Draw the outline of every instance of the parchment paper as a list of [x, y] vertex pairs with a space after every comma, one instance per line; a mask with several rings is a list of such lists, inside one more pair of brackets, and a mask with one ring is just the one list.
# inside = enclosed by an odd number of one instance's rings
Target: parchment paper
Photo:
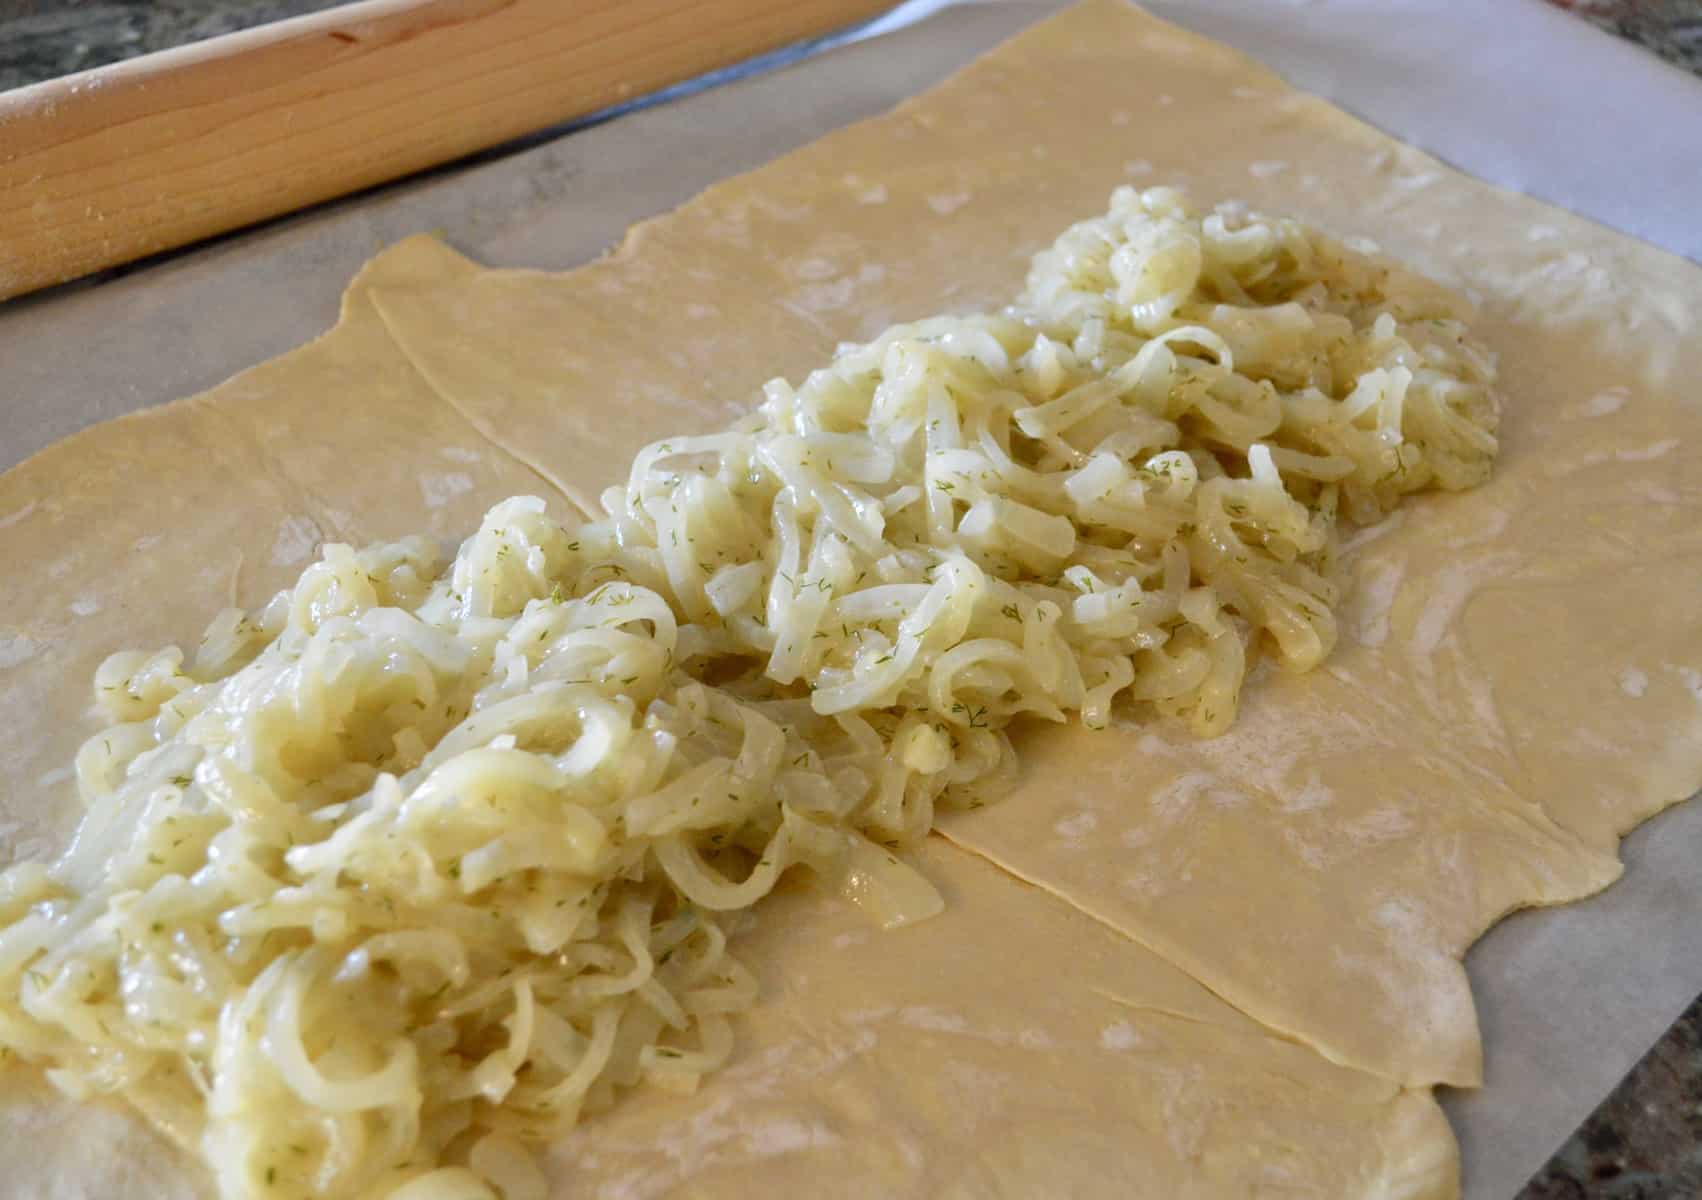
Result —
[[[620, 120], [502, 161], [407, 186], [110, 283], [25, 302], [0, 318], [0, 392], [4, 392], [4, 463], [93, 420], [203, 389], [239, 368], [297, 344], [333, 322], [338, 291], [363, 259], [404, 234], [440, 228], [463, 249], [491, 263], [565, 268], [609, 245], [632, 220], [671, 207], [713, 180], [757, 164], [844, 122], [876, 112], [936, 80], [1051, 6], [1002, 5], [947, 13], [924, 25], [822, 57], [800, 67]], [[1508, 922], [1476, 950], [1471, 961], [1489, 1052], [1487, 1089], [1454, 1107], [1472, 1196], [1507, 1195], [1543, 1158], [1702, 985], [1702, 936], [1692, 918], [1702, 899], [1691, 863], [1702, 840], [1702, 813], [1690, 804], [1639, 832], [1624, 847], [1629, 877], [1599, 901]], [[1272, 5], [1264, 22], [1239, 14], [1255, 41], [1280, 26], [1293, 36], [1243, 46], [1308, 83], [1305, 64], [1346, 63], [1342, 44], [1319, 40], [1328, 23]], [[1226, 6], [1159, 5], [1160, 11], [1223, 37]], [[1431, 132], [1429, 145], [1460, 162], [1461, 154]], [[1540, 176], [1544, 155], [1532, 153], [1521, 170]], [[1671, 85], [1651, 59], [1635, 63]], [[1382, 123], [1400, 135], [1399, 112]], [[1359, 82], [1371, 85], [1379, 72], [1365, 69]], [[1368, 88], [1365, 97], [1387, 97], [1388, 88]], [[1598, 50], [1614, 43], [1585, 34]]]

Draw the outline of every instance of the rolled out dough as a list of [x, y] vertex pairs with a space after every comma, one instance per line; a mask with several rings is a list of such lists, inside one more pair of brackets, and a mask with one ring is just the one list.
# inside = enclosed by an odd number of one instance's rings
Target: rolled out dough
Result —
[[[802, 894], [776, 900], [745, 943], [768, 988], [730, 1069], [689, 1099], [635, 1096], [553, 1155], [563, 1195], [714, 1196], [808, 1180], [814, 1194], [1210, 1196], [1288, 1189], [1304, 1195], [1452, 1196], [1455, 1152], [1428, 1085], [1477, 1081], [1481, 1047], [1459, 955], [1506, 911], [1586, 896], [1617, 876], [1617, 836], [1702, 782], [1702, 366], [1702, 272], [1678, 259], [1460, 175], [1288, 87], [1248, 59], [1110, 0], [1090, 0], [1023, 35], [889, 116], [848, 128], [635, 229], [617, 255], [566, 274], [484, 270], [428, 238], [380, 254], [351, 286], [335, 331], [201, 396], [83, 431], [0, 477], [0, 704], [16, 733], [0, 753], [0, 820], [12, 856], [44, 855], [70, 822], [66, 764], [88, 725], [86, 680], [110, 650], [193, 640], [217, 606], [257, 602], [297, 574], [318, 541], [468, 532], [489, 502], [525, 490], [584, 507], [656, 435], [712, 429], [747, 408], [764, 378], [805, 372], [841, 341], [911, 316], [995, 306], [1015, 293], [1028, 255], [1122, 182], [1178, 182], [1203, 201], [1234, 197], [1360, 236], [1479, 296], [1508, 397], [1502, 466], [1488, 488], [1424, 500], [1355, 539], [1344, 643], [1324, 669], [1299, 678], [1261, 671], [1233, 732], [1206, 744], [1161, 727], [1024, 732], [1024, 784], [1007, 802], [950, 820], [920, 858], [952, 903], [945, 917], [887, 937]], [[159, 1195], [157, 1155], [88, 1153], [40, 1154], [0, 1191]], [[12, 1094], [6, 1120], [42, 1129], [36, 1092]], [[108, 1116], [97, 1141], [136, 1135]]]

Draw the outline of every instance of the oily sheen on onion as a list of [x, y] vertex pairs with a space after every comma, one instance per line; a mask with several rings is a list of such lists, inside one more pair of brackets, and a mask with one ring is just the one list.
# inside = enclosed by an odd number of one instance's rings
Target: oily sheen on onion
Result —
[[1198, 215], [1174, 190], [1123, 191], [1035, 258], [1024, 293], [1003, 313], [925, 320], [848, 347], [800, 383], [771, 382], [753, 413], [728, 432], [658, 441], [640, 454], [596, 521], [563, 525], [534, 497], [504, 500], [451, 557], [424, 537], [365, 548], [330, 545], [294, 586], [257, 611], [220, 613], [197, 649], [114, 654], [94, 681], [108, 727], [87, 740], [74, 766], [87, 816], [60, 860], [13, 865], [0, 879], [0, 1044], [73, 1097], [118, 1093], [205, 1162], [221, 1195], [531, 1200], [546, 1191], [526, 1149], [642, 1085], [689, 1090], [729, 1057], [756, 984], [729, 947], [728, 926], [795, 869], [845, 893], [883, 927], [929, 917], [941, 898], [901, 857], [943, 807], [989, 803], [1019, 774], [1005, 730], [1015, 720], [1177, 719], [1206, 737], [1226, 730], [1255, 656], [1303, 671], [1325, 658], [1336, 638], [1332, 555], [1339, 525], [1374, 522], [1412, 491], [1468, 488], [1487, 478], [1497, 447], [1493, 361], [1466, 333], [1463, 302], [1432, 283], [1296, 224], [1226, 206]]

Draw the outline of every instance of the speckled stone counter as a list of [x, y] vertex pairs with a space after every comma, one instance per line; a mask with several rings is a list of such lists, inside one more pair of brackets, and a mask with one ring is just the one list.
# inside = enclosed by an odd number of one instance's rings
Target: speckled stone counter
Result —
[[345, 0], [0, 0], [0, 90], [99, 66], [135, 56], [282, 19], [332, 7]]
[[[1702, 997], [1698, 999], [1522, 1191], [1515, 1200], [1702, 1200]], [[0, 0], [0, 91], [287, 17], [334, 7], [340, 0]], [[1668, 61], [1702, 75], [1702, 0], [1549, 0], [1606, 30], [1640, 43]]]
[[1673, 64], [1702, 74], [1702, 0], [1549, 0], [1559, 7], [1575, 13], [1608, 32], [1636, 41]]
[[1520, 1193], [1518, 1200], [1697, 1200], [1702, 1197], [1702, 998], [1698, 999]]

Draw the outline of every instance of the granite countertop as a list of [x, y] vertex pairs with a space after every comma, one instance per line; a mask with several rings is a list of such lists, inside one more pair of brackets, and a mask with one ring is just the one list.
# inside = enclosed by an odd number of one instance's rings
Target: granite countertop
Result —
[[0, 91], [290, 17], [330, 8], [347, 0], [0, 0]]
[[[1694, 1200], [1702, 1195], [1702, 1000], [1700, 996], [1515, 1200]], [[0, 91], [224, 33], [335, 6], [340, 0], [0, 0]], [[1668, 61], [1702, 75], [1702, 0], [1549, 0], [1609, 32], [1637, 42]]]
[[1558, 7], [1573, 12], [1606, 31], [1637, 42], [1673, 64], [1702, 74], [1702, 0], [1548, 0]]

